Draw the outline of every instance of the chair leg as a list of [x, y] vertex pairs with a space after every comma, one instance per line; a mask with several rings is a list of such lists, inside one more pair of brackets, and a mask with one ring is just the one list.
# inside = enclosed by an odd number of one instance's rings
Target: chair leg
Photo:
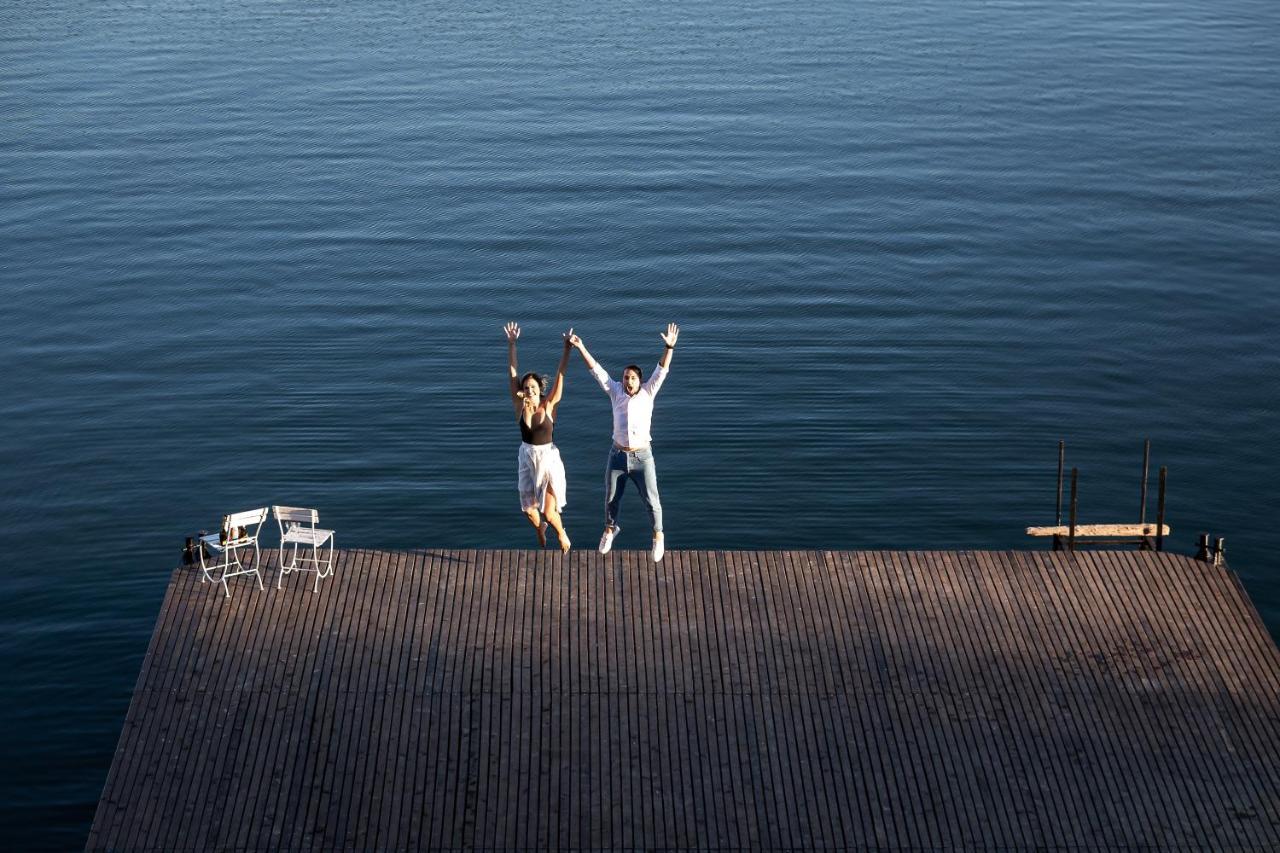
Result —
[[216, 563], [212, 566], [206, 563], [204, 548], [205, 549], [204, 543], [202, 541], [199, 551], [201, 570], [202, 574], [201, 578], [203, 583], [215, 582], [211, 574], [211, 570], [217, 567]]
[[256, 538], [253, 543], [254, 547], [254, 567], [253, 571], [256, 577], [258, 585], [261, 590], [265, 591], [265, 587], [263, 583], [261, 560], [259, 546]]
[[[227, 577], [230, 567], [229, 558], [224, 558], [224, 563], [222, 569], [221, 582], [224, 588], [224, 593], [226, 598], [230, 598], [229, 586], [227, 582]], [[224, 555], [229, 554], [229, 551], [224, 551]]]

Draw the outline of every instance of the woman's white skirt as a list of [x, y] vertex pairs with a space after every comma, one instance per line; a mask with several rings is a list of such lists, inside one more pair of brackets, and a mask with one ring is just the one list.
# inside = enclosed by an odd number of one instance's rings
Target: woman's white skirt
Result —
[[565, 471], [558, 448], [554, 444], [534, 445], [522, 442], [518, 454], [518, 482], [522, 510], [537, 508], [541, 512], [548, 489], [555, 493], [558, 509], [567, 505], [567, 487]]

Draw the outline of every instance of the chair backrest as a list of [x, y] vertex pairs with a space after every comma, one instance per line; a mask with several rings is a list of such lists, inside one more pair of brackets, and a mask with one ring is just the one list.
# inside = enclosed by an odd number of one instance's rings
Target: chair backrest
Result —
[[314, 509], [283, 506], [273, 506], [272, 510], [283, 536], [286, 522], [306, 525], [314, 528], [318, 521], [318, 511]]
[[226, 523], [237, 527], [254, 525], [262, 523], [267, 516], [269, 509], [264, 507], [264, 508], [255, 509], [231, 514], [226, 517]]
[[[222, 527], [224, 532], [234, 530], [238, 528], [246, 528], [246, 537], [252, 539], [256, 538], [262, 524], [267, 516], [269, 509], [265, 507], [229, 514], [224, 517]], [[247, 529], [251, 527], [255, 528], [251, 532]]]

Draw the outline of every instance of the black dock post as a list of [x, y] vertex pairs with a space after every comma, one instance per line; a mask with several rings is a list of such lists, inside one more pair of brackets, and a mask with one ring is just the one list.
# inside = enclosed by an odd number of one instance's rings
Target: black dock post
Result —
[[1070, 522], [1068, 540], [1068, 551], [1075, 551], [1075, 537], [1077, 521], [1078, 497], [1078, 469], [1073, 466], [1071, 476], [1070, 509]]
[[1141, 487], [1141, 498], [1139, 524], [1145, 524], [1145, 515], [1147, 500], [1149, 472], [1149, 463], [1151, 443], [1149, 438], [1145, 440], [1144, 447]]
[[1065, 440], [1060, 440], [1058, 444], [1058, 460], [1057, 477], [1056, 500], [1056, 517], [1055, 526], [1061, 526], [1062, 522], [1062, 498], [1064, 467], [1065, 453]]
[[1162, 551], [1164, 542], [1164, 529], [1166, 498], [1167, 466], [1161, 466], [1159, 473], [1158, 498], [1157, 521], [1156, 546], [1156, 551]]
[[1206, 532], [1201, 532], [1198, 537], [1198, 544], [1197, 548], [1196, 559], [1205, 562], [1210, 561], [1210, 535]]

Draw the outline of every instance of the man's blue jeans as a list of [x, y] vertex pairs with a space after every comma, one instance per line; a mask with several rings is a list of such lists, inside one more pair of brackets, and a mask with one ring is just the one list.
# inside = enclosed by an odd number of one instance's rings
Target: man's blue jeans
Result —
[[657, 487], [656, 469], [651, 448], [632, 452], [622, 451], [614, 447], [610, 451], [606, 468], [606, 525], [616, 527], [621, 500], [627, 479], [633, 480], [649, 514], [654, 532], [659, 533], [663, 531], [662, 509]]

